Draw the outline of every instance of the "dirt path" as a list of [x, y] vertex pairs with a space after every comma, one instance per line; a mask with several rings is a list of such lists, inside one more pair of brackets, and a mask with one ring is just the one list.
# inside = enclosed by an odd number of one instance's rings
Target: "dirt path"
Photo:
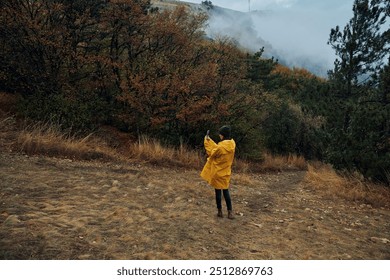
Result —
[[214, 203], [214, 191], [200, 179], [197, 171], [171, 170], [138, 165], [127, 165], [111, 163], [81, 162], [41, 157], [30, 157], [0, 153], [0, 259], [7, 259], [390, 259], [390, 210], [382, 208], [377, 209], [340, 200], [326, 200], [304, 183], [304, 172], [294, 172], [251, 176], [235, 174], [232, 181], [231, 193], [236, 216], [234, 221], [217, 218]]

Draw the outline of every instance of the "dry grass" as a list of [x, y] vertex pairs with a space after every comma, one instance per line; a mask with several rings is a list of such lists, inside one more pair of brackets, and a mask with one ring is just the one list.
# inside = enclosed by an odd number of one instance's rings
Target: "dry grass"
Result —
[[1, 119], [0, 120], [0, 130], [2, 131], [6, 131], [13, 127], [15, 124], [15, 118], [12, 116], [8, 117], [4, 117]]
[[202, 165], [204, 161], [201, 156], [199, 152], [189, 150], [184, 145], [177, 149], [169, 147], [163, 145], [157, 140], [149, 138], [145, 136], [140, 138], [138, 142], [130, 144], [129, 148], [131, 157], [136, 160], [146, 161], [147, 162], [163, 166], [173, 166], [180, 167], [195, 168], [199, 169]]
[[[177, 149], [162, 145], [158, 140], [146, 137], [142, 137], [138, 142], [130, 144], [129, 151], [132, 158], [136, 160], [139, 160], [162, 166], [170, 166], [183, 167], [193, 169], [201, 169], [205, 162], [206, 158], [198, 151], [191, 150], [183, 146]], [[258, 171], [263, 172], [268, 172], [292, 170], [307, 170], [307, 165], [306, 161], [303, 157], [294, 155], [284, 156], [274, 156], [270, 154], [265, 154], [264, 159], [261, 163], [257, 164], [238, 159], [235, 160], [233, 168], [235, 173], [240, 173], [244, 174]]]
[[264, 171], [279, 171], [277, 172], [288, 170], [307, 170], [307, 164], [305, 159], [301, 156], [294, 155], [284, 156], [275, 156], [268, 153], [264, 154], [264, 159], [259, 168]]
[[[170, 167], [181, 167], [191, 169], [201, 169], [205, 162], [206, 158], [202, 151], [191, 150], [183, 145], [178, 148], [168, 147], [157, 140], [146, 137], [141, 137], [138, 141], [122, 140], [118, 147], [110, 147], [98, 137], [92, 134], [82, 138], [70, 134], [62, 131], [58, 126], [46, 123], [38, 123], [33, 125], [25, 126], [20, 131], [14, 145], [16, 149], [29, 155], [43, 155], [87, 160], [96, 159], [103, 159], [108, 160], [113, 159], [138, 161], [142, 161], [161, 166]], [[253, 172], [269, 172], [291, 170], [307, 170], [307, 163], [303, 157], [293, 155], [285, 156], [273, 156], [269, 154], [265, 154], [262, 162], [258, 164], [236, 159], [234, 163], [234, 172], [246, 174]], [[1, 127], [9, 123], [10, 117], [0, 122]]]
[[332, 198], [336, 197], [340, 197], [346, 200], [369, 204], [376, 207], [390, 207], [390, 190], [386, 187], [374, 184], [370, 182], [364, 181], [362, 177], [358, 175], [344, 176], [337, 173], [330, 165], [318, 164], [315, 166], [309, 164], [305, 180], [311, 186], [321, 191], [327, 196]]
[[[47, 124], [37, 124], [27, 127], [20, 132], [15, 145], [23, 152], [30, 155], [43, 155], [88, 160], [98, 159], [109, 160], [117, 159], [125, 161], [141, 161], [164, 167], [177, 167], [200, 170], [205, 162], [205, 157], [198, 151], [191, 150], [183, 146], [176, 148], [164, 146], [159, 141], [142, 136], [139, 141], [128, 144], [127, 155], [117, 153], [115, 149], [109, 147], [91, 134], [81, 139], [63, 132], [55, 126]], [[343, 176], [334, 171], [330, 166], [321, 164], [313, 165], [308, 165], [303, 157], [293, 155], [285, 156], [273, 156], [265, 153], [263, 162], [257, 164], [253, 164], [240, 160], [235, 160], [232, 182], [236, 184], [251, 186], [255, 184], [253, 180], [249, 175], [253, 172], [276, 172], [296, 170], [307, 170], [306, 182], [314, 188], [320, 190], [327, 196], [332, 198], [339, 197], [352, 201], [369, 204], [376, 207], [390, 206], [390, 192], [388, 188], [365, 181], [361, 176]], [[0, 122], [1, 126], [10, 122], [10, 117]]]
[[76, 159], [88, 160], [99, 159], [103, 159], [108, 160], [117, 157], [114, 151], [98, 141], [98, 139], [92, 137], [92, 134], [82, 138], [77, 137], [68, 133], [62, 132], [58, 126], [46, 123], [40, 123], [28, 126], [21, 130], [15, 144], [16, 148], [29, 155], [38, 155], [55, 156]]
[[233, 164], [233, 172], [244, 173], [250, 173], [250, 172], [252, 168], [251, 164], [249, 162], [242, 160], [236, 158]]
[[248, 174], [244, 173], [233, 173], [231, 182], [235, 185], [247, 186], [248, 187], [258, 186], [259, 184], [260, 183], [253, 178], [253, 177]]

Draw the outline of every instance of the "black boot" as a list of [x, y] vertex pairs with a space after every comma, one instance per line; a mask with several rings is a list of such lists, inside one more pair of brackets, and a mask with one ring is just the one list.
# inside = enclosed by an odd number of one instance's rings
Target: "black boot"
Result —
[[232, 210], [228, 210], [228, 219], [235, 219], [234, 214], [233, 216], [233, 211]]
[[220, 218], [224, 218], [223, 217], [222, 209], [218, 209], [218, 214], [216, 215]]

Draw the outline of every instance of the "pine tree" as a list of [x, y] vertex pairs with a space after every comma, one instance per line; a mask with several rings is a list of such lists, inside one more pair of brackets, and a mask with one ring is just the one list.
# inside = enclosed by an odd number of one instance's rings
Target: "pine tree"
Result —
[[353, 7], [353, 16], [342, 31], [339, 26], [331, 30], [328, 43], [332, 46], [339, 58], [334, 62], [335, 68], [330, 74], [332, 79], [343, 85], [344, 96], [351, 96], [353, 90], [353, 86], [358, 85], [360, 80], [365, 78], [373, 83], [383, 65], [384, 57], [388, 54], [389, 48], [389, 30], [383, 31], [383, 27], [386, 22], [388, 7], [385, 6], [386, 0], [355, 0]]
[[390, 56], [388, 62], [388, 63], [384, 68], [382, 72], [380, 78], [381, 76], [380, 87], [380, 91], [382, 95], [382, 100], [383, 104], [389, 104], [390, 102]]
[[354, 15], [342, 32], [338, 26], [331, 30], [330, 38], [328, 43], [334, 48], [339, 58], [335, 60], [335, 67], [330, 76], [332, 83], [332, 91], [341, 94], [335, 96], [336, 104], [340, 104], [333, 113], [340, 116], [328, 121], [327, 130], [330, 141], [327, 150], [327, 159], [337, 168], [360, 172], [367, 178], [389, 183], [387, 173], [389, 169], [390, 150], [388, 141], [389, 133], [388, 80], [389, 71], [388, 66], [384, 67], [384, 63], [388, 57], [390, 40], [390, 29], [385, 25], [389, 14], [389, 0], [355, 0], [353, 8]]

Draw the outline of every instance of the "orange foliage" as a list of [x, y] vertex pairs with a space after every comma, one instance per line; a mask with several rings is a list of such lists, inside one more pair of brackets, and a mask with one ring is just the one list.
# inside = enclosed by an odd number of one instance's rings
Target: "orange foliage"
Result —
[[[101, 106], [95, 113], [105, 110], [110, 122], [117, 118], [129, 128], [146, 134], [164, 129], [167, 134], [174, 135], [183, 131], [196, 131], [205, 124], [208, 126], [217, 125], [230, 117], [232, 113], [247, 107], [251, 101], [238, 91], [238, 85], [246, 76], [245, 55], [239, 50], [234, 42], [224, 38], [213, 41], [204, 40], [204, 28], [207, 18], [205, 14], [193, 13], [181, 5], [177, 9], [157, 12], [149, 8], [147, 0], [135, 1], [128, 0], [64, 1], [62, 5], [56, 5], [53, 1], [45, 0], [30, 1], [26, 0], [16, 1], [6, 0], [9, 30], [23, 30], [15, 40], [20, 44], [7, 44], [7, 48], [28, 48], [20, 59], [24, 64], [11, 60], [17, 65], [20, 76], [27, 79], [26, 85], [22, 85], [23, 89], [32, 86], [32, 92], [41, 90], [41, 85], [45, 85], [44, 94], [60, 93], [68, 101], [82, 103], [89, 99]], [[11, 80], [6, 73], [0, 72], [0, 79]], [[19, 12], [23, 7], [29, 7], [36, 10]], [[14, 18], [13, 13], [19, 13], [18, 16]], [[35, 18], [29, 18], [33, 13]], [[26, 39], [23, 34], [29, 34]]]

